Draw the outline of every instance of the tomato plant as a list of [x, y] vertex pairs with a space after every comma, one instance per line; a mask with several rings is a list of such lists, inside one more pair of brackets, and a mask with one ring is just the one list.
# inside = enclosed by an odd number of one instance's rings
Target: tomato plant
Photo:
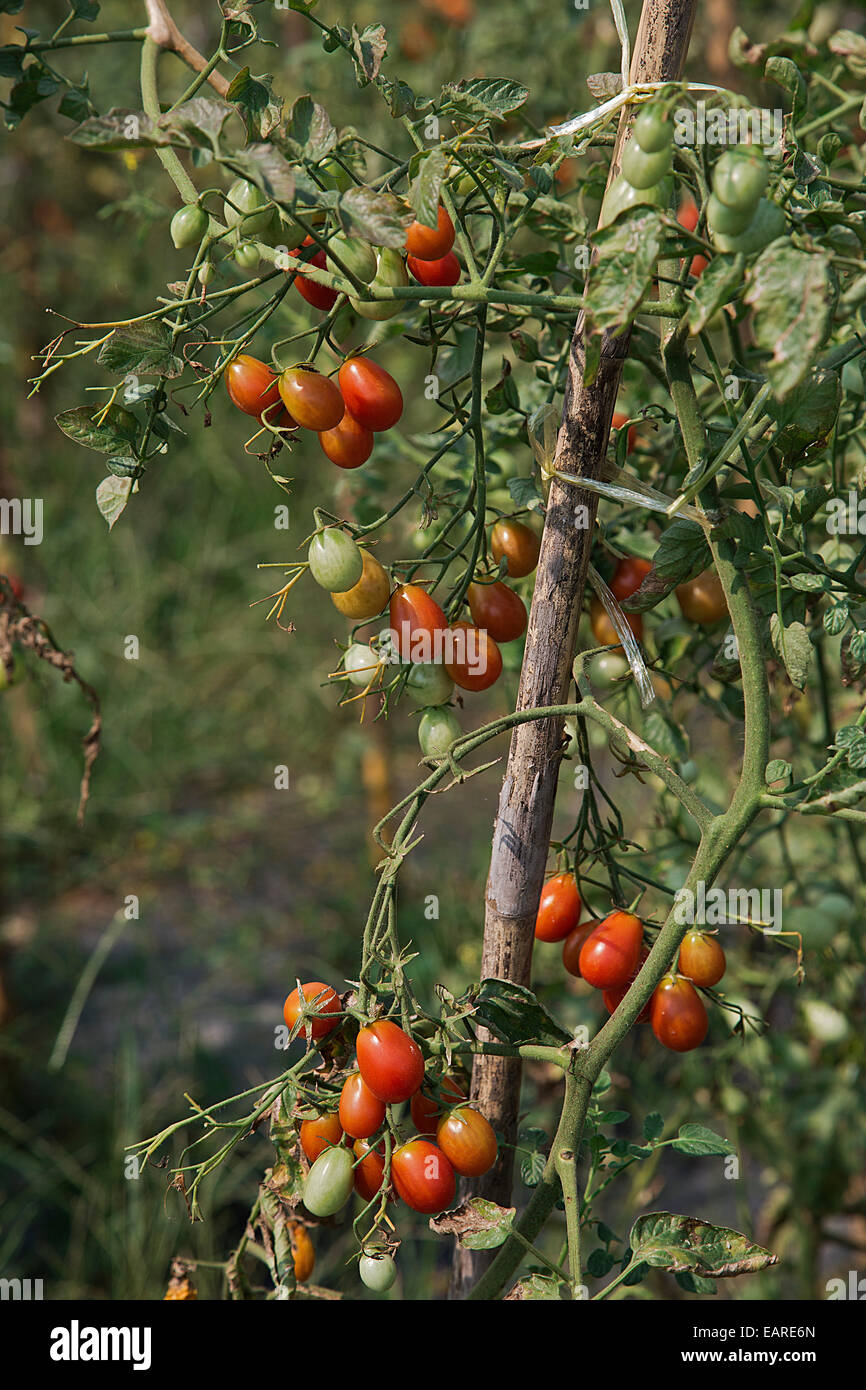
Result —
[[343, 1131], [337, 1112], [326, 1112], [311, 1119], [303, 1120], [300, 1127], [299, 1137], [302, 1150], [311, 1164], [326, 1148], [339, 1144], [343, 1138]]
[[364, 549], [362, 553], [362, 575], [353, 586], [343, 591], [331, 592], [332, 602], [341, 614], [356, 621], [371, 619], [384, 611], [388, 604], [390, 589], [390, 582], [387, 572], [371, 551]]
[[455, 240], [455, 229], [450, 216], [445, 208], [440, 204], [437, 210], [437, 227], [430, 227], [415, 219], [409, 227], [406, 236], [406, 248], [410, 257], [418, 261], [435, 262], [440, 261], [450, 252]]
[[374, 434], [362, 424], [346, 409], [338, 424], [332, 428], [318, 433], [319, 442], [323, 451], [331, 462], [344, 469], [354, 469], [360, 467], [369, 459], [374, 447]]
[[437, 632], [444, 632], [448, 626], [447, 618], [438, 604], [425, 590], [416, 584], [405, 584], [397, 588], [391, 596], [389, 607], [390, 624], [398, 654], [404, 659], [432, 661], [432, 652], [428, 650], [416, 659], [414, 652], [419, 640], [424, 647], [430, 646]]
[[374, 1292], [381, 1293], [387, 1292], [395, 1283], [397, 1275], [397, 1269], [396, 1264], [392, 1257], [386, 1254], [366, 1254], [361, 1257], [359, 1264], [359, 1274], [363, 1283]]
[[408, 269], [416, 281], [422, 285], [444, 287], [458, 284], [461, 277], [461, 266], [455, 254], [450, 251], [445, 256], [436, 260], [423, 259], [410, 255], [407, 260]]
[[334, 429], [343, 419], [345, 404], [338, 388], [330, 379], [306, 368], [296, 367], [282, 372], [279, 378], [279, 391], [287, 410], [301, 427], [321, 433]]
[[725, 952], [715, 936], [695, 930], [688, 933], [680, 944], [678, 972], [689, 978], [694, 985], [701, 987], [712, 987], [720, 981], [725, 973], [726, 967]]
[[357, 1139], [352, 1147], [355, 1159], [353, 1183], [355, 1190], [360, 1198], [366, 1203], [373, 1201], [381, 1191], [384, 1179], [385, 1163], [381, 1146], [371, 1147], [365, 1139]]
[[444, 1076], [441, 1082], [440, 1091], [441, 1101], [427, 1093], [427, 1088], [420, 1089], [411, 1098], [411, 1116], [412, 1122], [420, 1136], [433, 1138], [444, 1106], [452, 1100], [465, 1100], [466, 1096], [454, 1077]]
[[713, 626], [728, 617], [727, 599], [718, 576], [710, 572], [705, 572], [692, 580], [676, 588], [676, 598], [684, 618], [688, 621], [703, 626]]
[[314, 1161], [304, 1183], [303, 1192], [304, 1205], [312, 1215], [324, 1218], [335, 1215], [347, 1202], [353, 1190], [353, 1161], [351, 1152], [346, 1147], [334, 1147], [326, 1150]]

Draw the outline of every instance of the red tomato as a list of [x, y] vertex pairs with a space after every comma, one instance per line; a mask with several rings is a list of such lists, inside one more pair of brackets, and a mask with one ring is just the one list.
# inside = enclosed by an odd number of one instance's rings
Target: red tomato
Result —
[[662, 979], [653, 994], [651, 1002], [651, 1021], [653, 1032], [658, 1040], [668, 1049], [680, 1052], [692, 1050], [703, 1042], [708, 1030], [708, 1016], [702, 1001], [691, 982], [683, 977], [669, 974]]
[[[325, 1036], [337, 1026], [342, 1017], [339, 998], [332, 988], [320, 982], [310, 982], [302, 985], [304, 1004], [308, 1015], [300, 1032], [305, 1038], [309, 1033], [314, 1041]], [[302, 1002], [297, 987], [285, 1000], [283, 1011], [286, 1024], [291, 1030], [301, 1014]], [[311, 1010], [315, 1013], [315, 1017], [310, 1016]]]
[[422, 260], [410, 255], [407, 259], [407, 265], [410, 272], [417, 281], [426, 286], [453, 286], [459, 282], [461, 274], [460, 264], [453, 252], [449, 252], [439, 260]]
[[442, 1079], [441, 1090], [443, 1094], [443, 1101], [441, 1102], [427, 1095], [424, 1090], [419, 1090], [412, 1096], [410, 1109], [412, 1122], [420, 1135], [432, 1138], [435, 1134], [437, 1125], [442, 1115], [442, 1105], [452, 1098], [465, 1101], [466, 1097], [454, 1079], [446, 1076]]
[[[631, 978], [627, 984], [603, 991], [603, 1001], [608, 1011], [611, 1015], [621, 1002], [643, 965], [649, 953], [647, 947], [642, 947], [639, 962]], [[649, 1020], [651, 999], [641, 1011], [637, 1018], [636, 1022], [641, 1023]]]
[[[699, 210], [693, 199], [689, 197], [681, 204], [678, 215], [678, 223], [688, 231], [694, 231], [699, 219]], [[696, 254], [692, 259], [690, 267], [690, 274], [696, 278], [700, 277], [708, 263], [707, 258], [700, 254]]]
[[377, 363], [362, 356], [355, 356], [344, 361], [339, 371], [339, 382], [346, 408], [362, 427], [375, 432], [385, 431], [395, 425], [402, 415], [403, 407], [402, 393], [395, 379]]
[[479, 1176], [489, 1171], [496, 1161], [499, 1152], [495, 1133], [488, 1121], [481, 1113], [469, 1106], [463, 1106], [453, 1110], [441, 1119], [437, 1128], [437, 1142], [457, 1173], [466, 1176]]
[[541, 895], [535, 925], [535, 939], [550, 943], [561, 941], [578, 926], [582, 910], [582, 904], [574, 875], [565, 871], [553, 877], [544, 884]]
[[228, 394], [234, 405], [245, 413], [259, 419], [264, 410], [280, 401], [277, 375], [262, 361], [246, 354], [239, 354], [225, 370], [225, 381]]
[[456, 636], [452, 639], [451, 652], [452, 659], [443, 663], [446, 671], [457, 686], [470, 691], [479, 691], [489, 688], [500, 676], [502, 669], [502, 657], [496, 642], [485, 631], [466, 622], [461, 621], [453, 624], [450, 630]]
[[496, 642], [508, 642], [521, 636], [527, 625], [527, 612], [523, 599], [499, 580], [493, 583], [471, 583], [466, 594], [472, 618], [477, 626], [485, 629]]
[[340, 422], [330, 430], [319, 432], [318, 437], [322, 449], [328, 458], [339, 467], [346, 469], [354, 469], [364, 464], [370, 456], [374, 445], [374, 437], [372, 432], [363, 426], [346, 410]]
[[[437, 603], [423, 588], [415, 584], [405, 584], [396, 589], [390, 600], [389, 609], [389, 621], [398, 654], [404, 659], [411, 659], [420, 663], [433, 661], [437, 654], [433, 649], [435, 640], [434, 635], [437, 631], [445, 631], [448, 627], [447, 618]], [[430, 648], [425, 653], [421, 648]]]
[[680, 974], [689, 978], [694, 985], [701, 987], [711, 987], [717, 984], [725, 974], [726, 966], [725, 952], [716, 938], [695, 929], [687, 934], [680, 946], [678, 970]]
[[596, 926], [581, 948], [579, 962], [581, 976], [592, 986], [604, 990], [629, 983], [639, 961], [642, 942], [642, 925], [638, 918], [627, 912], [615, 910]]
[[513, 578], [519, 578], [530, 574], [537, 566], [540, 549], [540, 539], [531, 528], [517, 520], [499, 519], [492, 528], [490, 538], [491, 552], [497, 564], [505, 557], [507, 562], [507, 574]]
[[609, 586], [615, 597], [621, 602], [628, 598], [639, 589], [643, 580], [652, 568], [651, 562], [635, 557], [627, 557], [619, 561]]
[[449, 1160], [438, 1146], [425, 1139], [416, 1139], [402, 1146], [393, 1154], [391, 1171], [394, 1185], [399, 1196], [410, 1208], [424, 1214], [435, 1214], [447, 1208], [454, 1200], [456, 1185], [454, 1170]]
[[[294, 279], [294, 285], [305, 300], [314, 307], [326, 311], [332, 308], [338, 297], [338, 293], [333, 289], [327, 286], [319, 284], [299, 274]], [[312, 266], [322, 270], [326, 269], [326, 253], [320, 249], [314, 254], [303, 259]], [[315, 244], [312, 237], [307, 236], [302, 245], [307, 247]], [[294, 269], [290, 263], [288, 270]]]
[[[618, 634], [601, 601], [597, 596], [593, 594], [590, 604], [590, 619], [591, 629], [597, 643], [601, 646], [616, 646], [617, 650], [622, 650]], [[637, 613], [626, 613], [625, 617], [628, 625], [638, 641], [643, 637], [643, 625], [642, 616]]]
[[455, 230], [450, 215], [441, 204], [438, 209], [438, 226], [434, 229], [416, 220], [409, 227], [406, 240], [406, 248], [409, 256], [421, 261], [432, 262], [439, 261], [450, 252], [455, 240]]
[[343, 1138], [343, 1130], [337, 1114], [333, 1112], [326, 1112], [313, 1119], [303, 1120], [300, 1129], [300, 1144], [305, 1155], [312, 1164], [326, 1148], [339, 1144]]
[[376, 1149], [372, 1149], [365, 1139], [358, 1139], [353, 1146], [354, 1156], [362, 1161], [355, 1166], [353, 1179], [355, 1190], [365, 1203], [370, 1202], [381, 1191], [384, 1175], [384, 1165], [383, 1146], [379, 1145]]
[[419, 1089], [424, 1077], [424, 1060], [420, 1048], [399, 1026], [387, 1019], [380, 1019], [360, 1030], [355, 1046], [360, 1074], [372, 1094], [384, 1103], [396, 1103], [407, 1100]]
[[333, 381], [317, 372], [304, 367], [294, 367], [283, 371], [279, 378], [279, 392], [287, 409], [301, 427], [319, 432], [330, 431], [340, 423], [345, 411], [345, 405], [339, 389]]
[[[630, 416], [621, 412], [613, 412], [611, 423], [611, 428], [618, 430], [623, 427]], [[630, 426], [628, 431], [627, 446], [627, 452], [632, 452], [636, 446], [637, 438], [637, 431], [635, 426]]]
[[375, 1096], [366, 1085], [359, 1071], [349, 1076], [343, 1084], [339, 1105], [339, 1117], [343, 1130], [354, 1139], [365, 1139], [376, 1133], [383, 1124], [386, 1112], [384, 1103]]
[[579, 954], [584, 942], [594, 929], [598, 922], [591, 920], [573, 928], [565, 938], [562, 948], [562, 959], [565, 969], [576, 978], [580, 978]]

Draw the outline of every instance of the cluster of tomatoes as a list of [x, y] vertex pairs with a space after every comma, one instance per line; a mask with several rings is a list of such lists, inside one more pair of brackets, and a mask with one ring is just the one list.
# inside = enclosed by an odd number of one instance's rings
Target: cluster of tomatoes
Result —
[[[676, 587], [675, 593], [683, 618], [702, 627], [712, 627], [729, 615], [724, 591], [718, 576], [711, 571], [705, 571], [692, 580]], [[622, 604], [637, 591], [652, 567], [650, 562], [636, 557], [626, 557], [618, 562], [609, 586], [615, 598]], [[619, 637], [601, 599], [594, 595], [590, 602], [590, 621], [593, 634], [599, 646], [619, 645]], [[636, 640], [641, 641], [643, 634], [643, 620], [639, 613], [625, 613], [625, 619]]]
[[[391, 1019], [379, 1018], [360, 1028], [356, 1041], [356, 1068], [343, 1080], [338, 1107], [302, 1120], [298, 1141], [310, 1166], [304, 1185], [303, 1204], [312, 1216], [322, 1219], [337, 1215], [355, 1191], [366, 1205], [382, 1195], [395, 1196], [416, 1212], [431, 1215], [445, 1210], [454, 1201], [457, 1175], [480, 1176], [494, 1165], [498, 1153], [495, 1133], [481, 1113], [465, 1103], [466, 1098], [455, 1078], [445, 1076], [425, 1087], [425, 1060], [416, 1041]], [[312, 982], [297, 987], [286, 999], [283, 1012], [287, 1027], [303, 1031], [311, 1045], [323, 1039], [346, 1020], [337, 993], [327, 984]], [[374, 1244], [363, 1250], [359, 1270], [364, 1283], [380, 1292], [390, 1287], [396, 1277], [396, 1266], [387, 1248]], [[395, 1128], [388, 1107], [410, 1101], [411, 1120], [416, 1132], [412, 1138], [398, 1142], [390, 1158], [390, 1193], [386, 1192], [386, 1155], [383, 1134]], [[297, 1279], [307, 1264], [295, 1256]]]
[[[548, 880], [542, 891], [534, 929], [537, 941], [562, 944], [562, 960], [567, 972], [601, 991], [609, 1015], [619, 1006], [649, 954], [643, 939], [643, 926], [639, 918], [629, 911], [615, 910], [602, 920], [581, 923], [582, 903], [574, 875], [565, 871]], [[725, 952], [714, 936], [698, 929], [688, 932], [680, 946], [677, 970], [664, 976], [636, 1021], [650, 1021], [655, 1038], [671, 1051], [686, 1052], [698, 1047], [705, 1039], [709, 1023], [707, 1011], [697, 989], [714, 987], [722, 979], [726, 966]]]

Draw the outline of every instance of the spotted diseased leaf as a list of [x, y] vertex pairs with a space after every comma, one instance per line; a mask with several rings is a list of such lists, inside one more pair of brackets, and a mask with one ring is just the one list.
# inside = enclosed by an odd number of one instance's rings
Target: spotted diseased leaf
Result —
[[500, 1040], [516, 1045], [534, 1043], [557, 1046], [571, 1041], [571, 1036], [550, 1016], [530, 990], [518, 984], [493, 978], [483, 979], [474, 995], [475, 1019], [491, 1030]]
[[491, 1250], [503, 1244], [511, 1232], [516, 1212], [516, 1208], [503, 1208], [492, 1202], [479, 1198], [472, 1198], [440, 1216], [431, 1219], [430, 1226], [437, 1234], [453, 1234], [462, 1248], [473, 1250]]
[[233, 156], [232, 164], [243, 177], [257, 186], [270, 199], [283, 204], [291, 204], [295, 194], [296, 181], [293, 167], [279, 150], [271, 143], [254, 144]]
[[767, 369], [774, 393], [781, 402], [803, 381], [830, 330], [837, 283], [826, 253], [801, 251], [785, 239], [778, 239], [763, 251], [750, 271], [745, 301], [754, 310], [754, 334], [759, 347], [772, 355]]
[[842, 632], [849, 620], [850, 612], [848, 604], [844, 601], [834, 603], [832, 607], [828, 608], [825, 612], [822, 620], [824, 629], [829, 635], [837, 635]]
[[303, 158], [312, 163], [318, 162], [333, 151], [337, 143], [336, 131], [325, 108], [315, 101], [307, 94], [298, 98], [293, 104], [288, 123], [288, 139], [296, 158]]
[[768, 401], [768, 411], [782, 429], [774, 442], [789, 463], [807, 459], [824, 447], [835, 425], [842, 399], [842, 388], [839, 373], [826, 369], [816, 369], [809, 372], [802, 382], [781, 402], [772, 400]]
[[96, 490], [96, 499], [99, 512], [103, 516], [111, 530], [125, 509], [133, 488], [135, 484], [131, 478], [122, 478], [115, 476], [107, 476], [98, 486]]
[[692, 1217], [666, 1212], [653, 1212], [638, 1218], [631, 1230], [629, 1242], [634, 1256], [646, 1264], [673, 1272], [689, 1272], [712, 1279], [724, 1278], [759, 1271], [778, 1262], [778, 1257], [732, 1228], [718, 1227]]
[[790, 98], [794, 119], [798, 121], [807, 107], [807, 90], [805, 81], [795, 63], [789, 58], [782, 56], [773, 56], [767, 60], [764, 70], [764, 79], [782, 88]]
[[676, 587], [697, 576], [711, 564], [712, 556], [702, 528], [695, 522], [680, 518], [674, 521], [662, 535], [652, 562], [652, 568], [636, 591], [621, 605], [627, 612], [642, 612], [654, 607]]
[[736, 1153], [736, 1147], [728, 1140], [699, 1124], [680, 1125], [677, 1137], [670, 1146], [677, 1151], [694, 1156], [728, 1156]]
[[109, 371], [125, 376], [129, 374], [162, 376], [173, 378], [181, 375], [184, 369], [183, 360], [172, 351], [171, 333], [165, 325], [158, 321], [152, 321], [118, 328], [101, 348], [96, 360]]
[[718, 310], [735, 298], [743, 283], [744, 257], [739, 253], [735, 255], [715, 255], [690, 291], [687, 315], [690, 334], [700, 334]]
[[801, 691], [805, 688], [813, 657], [813, 649], [808, 630], [803, 623], [796, 621], [784, 626], [775, 612], [770, 615], [770, 636], [774, 649], [783, 661], [789, 678], [794, 686]]
[[279, 124], [282, 115], [283, 99], [273, 93], [273, 77], [267, 73], [254, 78], [247, 65], [234, 77], [226, 94], [226, 99], [237, 105], [246, 128], [248, 140], [264, 141]]
[[352, 51], [358, 84], [361, 88], [367, 85], [379, 75], [381, 64], [387, 50], [387, 40], [384, 27], [380, 24], [367, 26], [364, 30], [359, 32], [353, 24], [351, 33]]
[[438, 227], [438, 214], [441, 187], [445, 173], [446, 163], [444, 152], [437, 148], [428, 153], [421, 162], [418, 173], [411, 187], [410, 199], [416, 218], [422, 225], [432, 228]]
[[56, 425], [71, 439], [97, 452], [124, 457], [134, 457], [139, 436], [139, 424], [135, 416], [116, 404], [112, 404], [106, 411], [101, 407], [78, 407], [61, 412], [55, 418]]
[[376, 246], [382, 246], [398, 249], [405, 245], [406, 231], [412, 220], [412, 214], [406, 211], [404, 204], [390, 193], [376, 191], [366, 187], [358, 187], [349, 190], [340, 197], [338, 205], [338, 215], [343, 229], [350, 235], [357, 236]]
[[518, 1281], [505, 1297], [503, 1301], [561, 1301], [564, 1295], [565, 1284], [554, 1276], [532, 1274]]
[[599, 257], [588, 275], [586, 294], [587, 318], [593, 334], [597, 335], [606, 330], [622, 330], [631, 322], [641, 301], [649, 292], [663, 244], [664, 228], [660, 213], [646, 206], [639, 206], [622, 213], [613, 224], [599, 229], [593, 236]]
[[526, 102], [530, 90], [521, 83], [506, 79], [470, 78], [447, 84], [442, 89], [441, 113], [450, 117], [475, 122], [482, 120], [502, 120], [510, 113], [520, 108]]
[[866, 78], [866, 39], [863, 35], [849, 29], [840, 29], [827, 40], [830, 51], [840, 57], [854, 77], [858, 79]]
[[73, 130], [67, 138], [83, 147], [116, 150], [174, 145], [186, 148], [196, 148], [213, 151], [216, 147], [224, 124], [233, 113], [233, 107], [227, 103], [207, 98], [195, 98], [153, 121], [144, 111], [114, 108], [106, 115], [91, 117]]

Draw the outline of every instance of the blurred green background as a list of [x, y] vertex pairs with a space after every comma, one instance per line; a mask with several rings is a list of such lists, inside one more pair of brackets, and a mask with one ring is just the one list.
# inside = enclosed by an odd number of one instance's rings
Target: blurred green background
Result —
[[[296, 590], [293, 635], [277, 630], [252, 603], [270, 590], [256, 563], [293, 559], [317, 503], [346, 511], [360, 495], [393, 497], [411, 476], [407, 450], [384, 449], [359, 479], [338, 480], [309, 442], [278, 463], [293, 478], [290, 532], [274, 529], [274, 508], [286, 500], [243, 445], [249, 431], [220, 393], [206, 429], [199, 411], [187, 420], [188, 438], [151, 472], [111, 534], [94, 506], [100, 460], [58, 433], [52, 418], [106, 379], [91, 358], [65, 368], [27, 399], [34, 357], [63, 322], [45, 309], [88, 323], [144, 313], [184, 267], [167, 234], [177, 198], [155, 158], [88, 153], [62, 139], [73, 124], [56, 113], [56, 98], [38, 106], [0, 148], [2, 323], [0, 330], [0, 495], [43, 498], [45, 539], [37, 548], [3, 537], [3, 559], [103, 702], [104, 734], [84, 829], [74, 823], [88, 711], [77, 689], [28, 656], [21, 682], [0, 698], [0, 803], [3, 826], [0, 925], [0, 1275], [44, 1278], [46, 1298], [161, 1298], [172, 1254], [219, 1262], [238, 1239], [271, 1148], [262, 1134], [249, 1139], [204, 1192], [207, 1221], [192, 1227], [161, 1172], [125, 1177], [123, 1147], [183, 1114], [185, 1091], [202, 1103], [264, 1081], [281, 1067], [272, 1036], [294, 977], [351, 980], [374, 878], [369, 826], [419, 778], [414, 725], [405, 710], [375, 728], [326, 686], [347, 629], [324, 595]], [[787, 884], [786, 905], [841, 891], [840, 919], [809, 942], [807, 984], [796, 987], [791, 954], [748, 939], [731, 958], [731, 991], [777, 1024], [766, 1039], [726, 1040], [724, 1021], [713, 1022], [714, 1046], [681, 1060], [637, 1036], [615, 1057], [615, 1105], [634, 1112], [625, 1134], [658, 1109], [670, 1124], [695, 1119], [741, 1142], [740, 1180], [724, 1181], [721, 1161], [664, 1157], [614, 1196], [609, 1220], [621, 1235], [637, 1210], [659, 1206], [741, 1226], [784, 1256], [781, 1266], [720, 1291], [724, 1297], [821, 1298], [826, 1277], [855, 1266], [864, 1241], [863, 1003], [856, 995], [863, 950], [848, 931], [857, 882], [848, 868], [799, 883], [810, 862], [833, 862], [834, 837], [811, 829], [809, 839], [762, 838], [737, 866], [738, 881]], [[532, 88], [528, 114], [538, 128], [590, 104], [583, 77], [619, 66], [614, 29], [602, 0], [582, 12], [567, 0], [430, 0], [424, 3], [322, 3], [321, 14], [362, 25], [381, 18], [391, 37], [390, 69], [423, 93], [464, 75], [515, 76]], [[400, 933], [423, 949], [412, 967], [419, 995], [432, 1007], [435, 981], [460, 989], [478, 972], [486, 865], [500, 777], [492, 771], [426, 809], [423, 842], [404, 869]], [[392, 138], [382, 105], [337, 56], [328, 57], [299, 17], [277, 9], [260, 20], [281, 47], [254, 50], [253, 72], [272, 71], [287, 102], [310, 91], [339, 125], [354, 124], [375, 144]], [[732, 81], [725, 35], [738, 22], [756, 39], [775, 36], [790, 19], [789, 7], [717, 0], [700, 7], [688, 70], [703, 80]], [[137, 107], [137, 44], [51, 59], [77, 81], [86, 65], [96, 107]], [[415, 1299], [443, 1293], [448, 1250], [402, 1216], [401, 1293]], [[55, 1041], [82, 972], [129, 894], [141, 901], [98, 973], [61, 1065]], [[596, 1018], [583, 986], [563, 978], [556, 948], [539, 951], [536, 982], [568, 1026]], [[410, 405], [406, 429], [422, 429], [424, 351], [395, 343], [385, 353]], [[315, 1279], [358, 1296], [343, 1238], [322, 1242]], [[217, 7], [177, 2], [171, 9], [185, 34], [206, 52], [217, 31]], [[464, 728], [504, 711], [517, 686], [514, 668], [488, 697], [470, 697]], [[57, 6], [27, 3], [19, 16], [0, 15], [0, 42], [13, 41], [15, 24], [49, 30]], [[527, 1121], [550, 1127], [550, 1079], [536, 1074], [527, 1090]], [[704, 729], [694, 753], [711, 785], [732, 761]], [[142, 22], [136, 5], [103, 3], [98, 29]], [[625, 803], [637, 826], [652, 813], [651, 788], [628, 789]], [[564, 834], [579, 803], [566, 766], [557, 823]], [[816, 25], [858, 24], [849, 6], [818, 6]], [[268, 326], [259, 356], [305, 312], [294, 307]], [[173, 100], [188, 80], [178, 63], [164, 59], [165, 97]], [[681, 872], [687, 847], [674, 844], [655, 868], [661, 878]], [[420, 506], [393, 532], [393, 554], [407, 554]], [[220, 1272], [200, 1266], [200, 1297], [220, 1296]], [[666, 1275], [645, 1287], [656, 1297], [686, 1296]], [[424, 919], [426, 894], [440, 895], [439, 921]], [[525, 470], [526, 443], [499, 444]], [[276, 766], [289, 767], [289, 790], [274, 789]], [[124, 659], [126, 636], [139, 638], [139, 659]], [[636, 403], [649, 388], [632, 374]]]

